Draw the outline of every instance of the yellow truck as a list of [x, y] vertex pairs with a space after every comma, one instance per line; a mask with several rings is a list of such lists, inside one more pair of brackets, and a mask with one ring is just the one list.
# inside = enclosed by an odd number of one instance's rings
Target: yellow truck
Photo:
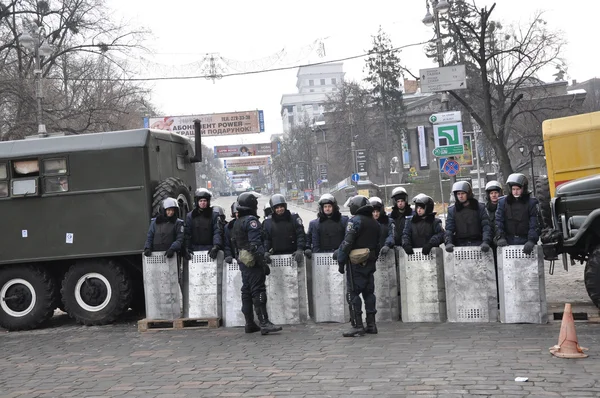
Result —
[[565, 269], [568, 269], [568, 255], [572, 264], [576, 261], [586, 263], [584, 277], [586, 289], [594, 304], [600, 308], [600, 112], [585, 114], [543, 121], [542, 126], [548, 176], [538, 180], [536, 185], [541, 214], [545, 231], [541, 238], [546, 260], [556, 260], [561, 254]]

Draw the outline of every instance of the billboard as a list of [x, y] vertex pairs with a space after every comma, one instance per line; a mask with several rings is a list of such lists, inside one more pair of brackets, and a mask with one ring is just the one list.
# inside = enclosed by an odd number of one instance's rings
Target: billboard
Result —
[[171, 116], [144, 118], [144, 125], [148, 128], [165, 130], [174, 132], [181, 135], [189, 137], [194, 137], [194, 120], [199, 119], [202, 123], [202, 137], [248, 134], [264, 132], [264, 115], [262, 110], [250, 111], [226, 113], [218, 113], [201, 115]]
[[214, 146], [214, 154], [215, 158], [227, 158], [234, 157], [251, 156], [272, 155], [275, 147], [275, 143], [261, 143], [257, 144], [232, 145], [220, 146]]
[[235, 167], [261, 166], [266, 166], [270, 164], [270, 157], [266, 156], [262, 157], [255, 156], [257, 157], [242, 157], [230, 159], [224, 159], [224, 168]]
[[458, 155], [454, 157], [456, 161], [460, 164], [461, 167], [473, 167], [473, 135], [465, 133], [463, 135], [463, 148], [464, 150], [462, 155]]

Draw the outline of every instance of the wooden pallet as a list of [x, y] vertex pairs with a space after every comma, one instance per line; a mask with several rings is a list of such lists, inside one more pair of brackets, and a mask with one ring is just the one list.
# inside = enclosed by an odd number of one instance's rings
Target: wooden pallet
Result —
[[144, 332], [154, 330], [172, 330], [208, 328], [218, 328], [221, 324], [221, 318], [181, 318], [173, 320], [155, 320], [143, 319], [138, 321], [138, 332]]

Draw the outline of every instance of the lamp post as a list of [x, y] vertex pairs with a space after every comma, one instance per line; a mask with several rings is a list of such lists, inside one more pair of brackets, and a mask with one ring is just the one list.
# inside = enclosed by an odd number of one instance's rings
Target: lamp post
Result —
[[[449, 12], [451, 5], [447, 0], [426, 0], [426, 15], [422, 21], [426, 26], [434, 28], [436, 43], [436, 49], [438, 65], [440, 67], [444, 67], [443, 48], [440, 26], [440, 15], [444, 15]], [[447, 92], [443, 92], [441, 99], [441, 101], [444, 105], [444, 110], [449, 111], [448, 96]], [[433, 12], [433, 16], [430, 11], [430, 1]]]
[[[534, 171], [534, 163], [533, 161], [534, 157], [544, 156], [543, 149], [544, 149], [542, 144], [538, 144], [528, 148], [522, 145], [518, 147], [520, 152], [523, 156], [530, 156], [531, 171], [531, 175], [533, 191], [534, 196], [536, 196], [536, 191]], [[534, 148], [537, 148], [538, 154], [535, 154]]]
[[43, 93], [43, 79], [41, 67], [42, 59], [49, 56], [53, 50], [51, 46], [47, 42], [42, 40], [45, 38], [45, 32], [43, 26], [37, 26], [32, 29], [33, 36], [26, 32], [22, 33], [19, 38], [21, 44], [26, 50], [33, 51], [33, 55], [35, 63], [34, 75], [36, 88], [37, 110], [38, 133], [40, 137], [46, 137], [47, 135], [46, 127], [43, 122], [42, 98], [44, 98]]

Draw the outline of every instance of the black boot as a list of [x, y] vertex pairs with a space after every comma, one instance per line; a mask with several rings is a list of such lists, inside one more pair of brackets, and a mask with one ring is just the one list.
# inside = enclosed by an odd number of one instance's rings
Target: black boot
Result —
[[378, 332], [377, 327], [375, 321], [375, 314], [369, 312], [366, 316], [366, 322], [367, 326], [366, 327], [365, 332], [369, 334], [377, 334]]
[[363, 326], [362, 317], [362, 315], [356, 314], [355, 319], [355, 325], [347, 332], [343, 332], [343, 337], [357, 337], [364, 336], [365, 334], [365, 330]]
[[260, 327], [261, 335], [265, 335], [274, 332], [278, 332], [282, 330], [282, 326], [276, 326], [269, 321], [267, 312], [266, 305], [261, 303], [259, 306], [255, 306], [256, 312], [259, 322]]
[[255, 323], [254, 319], [254, 315], [251, 313], [249, 314], [244, 314], [246, 323], [245, 324], [245, 333], [252, 333], [260, 331], [262, 329]]

